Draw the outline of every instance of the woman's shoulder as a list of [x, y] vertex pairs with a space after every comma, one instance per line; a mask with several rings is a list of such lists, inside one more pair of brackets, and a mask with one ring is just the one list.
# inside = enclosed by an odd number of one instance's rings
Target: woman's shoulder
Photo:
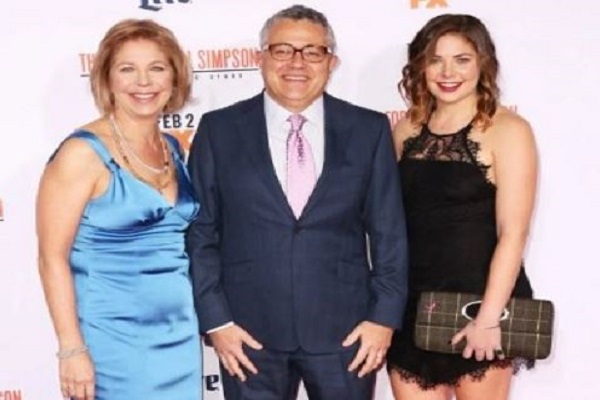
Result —
[[420, 130], [420, 126], [415, 124], [406, 116], [405, 116], [398, 120], [393, 129], [394, 137], [399, 140], [403, 142], [409, 138], [414, 136], [418, 134]]
[[492, 124], [489, 129], [490, 141], [494, 147], [507, 147], [516, 146], [533, 143], [534, 140], [532, 127], [526, 119], [515, 112], [501, 105], [492, 119]]
[[492, 119], [491, 133], [495, 134], [497, 136], [515, 136], [531, 134], [532, 130], [528, 121], [523, 117], [507, 107], [500, 106]]
[[418, 135], [421, 129], [420, 125], [416, 125], [406, 116], [405, 116], [398, 120], [393, 129], [393, 136], [397, 154], [400, 155], [404, 146], [404, 143], [409, 139], [414, 137]]
[[65, 166], [73, 164], [75, 167], [78, 163], [81, 166], [87, 165], [88, 167], [101, 166], [102, 164], [98, 154], [97, 147], [90, 142], [98, 141], [98, 144], [104, 144], [109, 139], [104, 128], [103, 130], [101, 120], [96, 120], [78, 128], [64, 140], [56, 151], [51, 160], [56, 163]]
[[108, 142], [111, 138], [112, 135], [109, 124], [104, 117], [99, 119], [92, 121], [81, 126], [76, 129], [75, 132], [79, 132], [87, 134], [87, 136], [92, 136], [104, 142]]
[[400, 159], [404, 151], [405, 145], [407, 142], [409, 140], [416, 137], [420, 132], [422, 127], [420, 125], [416, 124], [406, 115], [399, 119], [394, 127], [393, 134], [397, 158]]

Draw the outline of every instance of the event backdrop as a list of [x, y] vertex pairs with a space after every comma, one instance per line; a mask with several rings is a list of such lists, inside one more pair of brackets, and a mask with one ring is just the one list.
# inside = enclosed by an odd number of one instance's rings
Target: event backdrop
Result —
[[[427, 19], [441, 13], [470, 13], [480, 17], [494, 34], [501, 63], [502, 100], [530, 120], [535, 131], [541, 159], [540, 192], [525, 263], [538, 297], [553, 299], [557, 308], [555, 351], [549, 360], [539, 362], [534, 371], [521, 373], [515, 382], [511, 398], [522, 400], [575, 399], [590, 400], [599, 398], [596, 386], [600, 330], [598, 326], [598, 237], [600, 193], [600, 136], [593, 118], [598, 108], [599, 31], [600, 3], [590, 0], [569, 1], [481, 0], [386, 0], [364, 1], [306, 0], [305, 4], [326, 12], [337, 34], [341, 63], [334, 74], [328, 90], [339, 97], [387, 113], [392, 124], [406, 108], [396, 89], [408, 42]], [[60, 396], [57, 377], [56, 344], [37, 273], [36, 238], [34, 228], [34, 202], [40, 173], [53, 149], [73, 129], [98, 116], [89, 89], [88, 76], [99, 40], [112, 24], [127, 17], [152, 18], [172, 29], [188, 52], [194, 69], [194, 101], [180, 112], [164, 116], [160, 123], [187, 147], [203, 113], [257, 93], [262, 87], [256, 60], [259, 30], [267, 16], [293, 3], [280, 0], [53, 0], [4, 0], [0, 9], [0, 86], [2, 90], [0, 164], [0, 354], [0, 400], [59, 400]], [[210, 348], [204, 348], [206, 400], [223, 399], [216, 360]], [[377, 385], [376, 400], [393, 399], [383, 370]]]

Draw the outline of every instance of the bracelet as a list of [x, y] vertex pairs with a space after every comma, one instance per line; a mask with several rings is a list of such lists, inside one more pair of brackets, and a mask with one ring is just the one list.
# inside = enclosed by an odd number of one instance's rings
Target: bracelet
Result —
[[[488, 330], [499, 328], [501, 328], [501, 326], [498, 322], [498, 324], [485, 327], [481, 327], [481, 329]], [[478, 326], [473, 319], [471, 322], [471, 323], [473, 326], [478, 327]]]
[[57, 351], [56, 355], [59, 360], [70, 358], [77, 355], [84, 353], [88, 351], [88, 347], [86, 345], [82, 345], [77, 347], [65, 350], [61, 350]]
[[484, 329], [489, 330], [499, 328], [501, 328], [500, 324], [496, 324], [498, 325], [489, 326], [482, 329]]

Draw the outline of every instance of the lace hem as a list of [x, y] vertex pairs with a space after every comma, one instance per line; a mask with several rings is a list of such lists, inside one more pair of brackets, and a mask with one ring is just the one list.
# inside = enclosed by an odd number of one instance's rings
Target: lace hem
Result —
[[423, 377], [388, 363], [388, 371], [392, 370], [398, 373], [402, 381], [409, 383], [413, 383], [417, 385], [423, 390], [431, 390], [440, 385], [457, 386], [462, 378], [468, 377], [473, 381], [480, 381], [484, 379], [486, 372], [490, 369], [500, 369], [513, 368], [513, 375], [517, 375], [523, 368], [529, 370], [533, 368], [535, 364], [534, 360], [519, 358], [513, 359], [499, 360], [475, 370], [449, 379], [443, 382], [432, 382]]

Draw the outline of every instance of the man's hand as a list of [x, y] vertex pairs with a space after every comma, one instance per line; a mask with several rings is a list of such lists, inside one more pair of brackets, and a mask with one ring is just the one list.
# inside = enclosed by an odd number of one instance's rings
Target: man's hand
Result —
[[363, 321], [347, 336], [342, 344], [345, 347], [350, 346], [360, 339], [360, 346], [356, 355], [347, 369], [351, 372], [355, 370], [362, 364], [358, 374], [359, 379], [383, 365], [384, 358], [388, 348], [390, 347], [393, 330], [394, 329], [368, 321]]
[[224, 367], [231, 376], [237, 376], [243, 383], [247, 378], [242, 368], [242, 366], [255, 375], [259, 372], [243, 351], [244, 344], [256, 350], [262, 349], [262, 345], [243, 329], [236, 325], [232, 325], [218, 330], [209, 334], [210, 339], [219, 358]]

